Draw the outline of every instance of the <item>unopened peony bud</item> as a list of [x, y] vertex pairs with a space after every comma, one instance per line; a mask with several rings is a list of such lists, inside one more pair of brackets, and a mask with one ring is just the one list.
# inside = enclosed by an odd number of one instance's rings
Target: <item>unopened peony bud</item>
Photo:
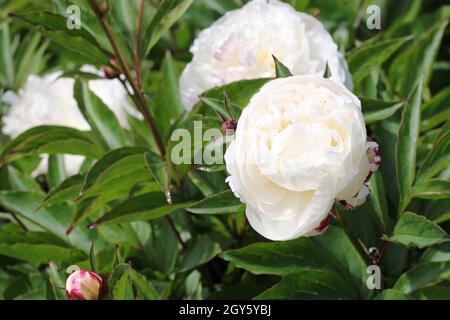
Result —
[[102, 293], [104, 287], [104, 283], [101, 277], [95, 273], [91, 271], [85, 270], [80, 270], [72, 273], [67, 279], [65, 288], [67, 296], [69, 300], [98, 300]]
[[113, 79], [117, 78], [120, 74], [117, 70], [108, 66], [104, 66], [103, 65], [102, 70], [105, 76], [105, 78], [109, 79]]
[[108, 3], [108, 1], [101, 1], [101, 2], [97, 4], [97, 6], [102, 16], [105, 16], [108, 12], [109, 8]]
[[223, 122], [222, 127], [223, 132], [227, 134], [236, 130], [237, 125], [237, 121], [232, 119], [228, 119]]

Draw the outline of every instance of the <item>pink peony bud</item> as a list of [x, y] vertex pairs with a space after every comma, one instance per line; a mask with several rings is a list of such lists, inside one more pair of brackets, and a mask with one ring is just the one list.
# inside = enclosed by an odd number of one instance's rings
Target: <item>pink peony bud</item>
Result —
[[67, 279], [65, 288], [67, 296], [69, 300], [98, 300], [102, 293], [104, 287], [104, 283], [101, 277], [95, 273], [87, 270], [80, 270], [72, 273]]

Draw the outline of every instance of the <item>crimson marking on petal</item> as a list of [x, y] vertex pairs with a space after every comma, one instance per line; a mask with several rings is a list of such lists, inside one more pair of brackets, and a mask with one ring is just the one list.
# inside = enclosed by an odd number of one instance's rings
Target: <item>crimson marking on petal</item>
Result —
[[329, 221], [330, 215], [328, 216], [320, 222], [320, 225], [316, 228], [313, 230], [319, 233], [322, 233], [326, 231], [326, 230], [329, 226]]

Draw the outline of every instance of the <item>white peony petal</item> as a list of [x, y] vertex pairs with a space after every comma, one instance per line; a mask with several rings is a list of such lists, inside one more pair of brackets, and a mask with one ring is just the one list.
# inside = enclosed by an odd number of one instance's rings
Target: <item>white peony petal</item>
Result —
[[209, 89], [242, 79], [251, 79], [275, 76], [273, 54], [296, 75], [312, 74], [323, 75], [327, 61], [331, 71], [331, 80], [344, 84], [351, 90], [352, 80], [346, 63], [330, 35], [319, 21], [312, 16], [295, 11], [290, 5], [277, 0], [252, 0], [241, 8], [227, 13], [208, 28], [201, 32], [191, 48], [193, 59], [186, 67], [180, 79], [180, 92], [184, 106], [190, 110], [197, 101], [200, 94]]

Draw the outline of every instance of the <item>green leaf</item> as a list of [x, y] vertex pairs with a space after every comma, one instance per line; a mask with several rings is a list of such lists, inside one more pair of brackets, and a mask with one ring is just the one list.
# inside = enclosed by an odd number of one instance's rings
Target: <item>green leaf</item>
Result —
[[361, 82], [364, 78], [368, 76], [373, 69], [381, 65], [404, 44], [412, 38], [410, 37], [402, 37], [404, 38], [391, 39], [376, 41], [372, 38], [351, 51], [347, 55], [347, 59], [354, 83], [357, 84]]
[[422, 94], [422, 81], [421, 81], [410, 96], [405, 106], [397, 136], [396, 153], [396, 165], [400, 199], [399, 211], [403, 212], [409, 202], [411, 195], [411, 190], [415, 176], [416, 166], [416, 157], [417, 143], [419, 135], [420, 111], [421, 98]]
[[83, 259], [84, 255], [80, 251], [73, 249], [47, 244], [38, 244], [19, 243], [11, 245], [0, 244], [0, 255], [2, 255], [32, 263], [41, 264], [46, 263], [50, 260], [62, 263], [74, 263]]
[[419, 263], [432, 262], [450, 262], [450, 242], [448, 241], [447, 241], [431, 247], [426, 250], [422, 255], [419, 260]]
[[[243, 80], [237, 81], [224, 86], [212, 89], [202, 94], [202, 96], [210, 99], [214, 99], [219, 102], [223, 104], [224, 91], [229, 98], [231, 106], [237, 111], [240, 111], [246, 107], [249, 101], [253, 96], [262, 86], [268, 82], [274, 79], [268, 78], [259, 78], [261, 79]], [[194, 113], [203, 107], [201, 102], [194, 107], [193, 113]], [[228, 114], [225, 109], [225, 114]]]
[[86, 176], [85, 182], [81, 191], [81, 197], [88, 197], [100, 193], [102, 193], [124, 187], [124, 185], [133, 184], [152, 180], [143, 154], [149, 150], [139, 147], [123, 147], [111, 151], [107, 153], [100, 159], [96, 163], [88, 172]]
[[140, 55], [142, 59], [143, 58], [148, 55], [148, 54], [153, 47], [164, 34], [183, 14], [189, 7], [193, 2], [193, 0], [163, 0], [161, 3], [159, 8], [153, 19], [144, 34], [143, 41], [141, 45], [141, 51]]
[[379, 171], [374, 174], [370, 180], [370, 186], [369, 184], [370, 192], [370, 202], [380, 222], [383, 227], [383, 230], [386, 230], [391, 220], [387, 203], [386, 193], [385, 190], [382, 175], [380, 171]]
[[[177, 258], [180, 250], [180, 246], [172, 229], [166, 219], [150, 220], [151, 230], [151, 236], [146, 240], [142, 244], [146, 258], [147, 257], [150, 264], [153, 268], [162, 272], [168, 276], [173, 273]], [[164, 292], [161, 292], [161, 297], [164, 297]]]
[[18, 51], [16, 57], [16, 77], [14, 83], [14, 87], [15, 89], [23, 87], [27, 79], [28, 75], [33, 74], [40, 74], [46, 59], [45, 55], [50, 41], [46, 41], [42, 43], [42, 35], [38, 33], [34, 34], [30, 34], [26, 36], [19, 46]]
[[9, 162], [22, 156], [35, 153], [40, 154], [44, 153], [55, 154], [74, 154], [83, 155], [92, 158], [97, 158], [101, 155], [102, 149], [93, 140], [88, 133], [77, 130], [72, 128], [59, 126], [39, 126], [31, 129], [21, 134], [7, 145], [3, 151], [2, 157], [4, 162]]
[[48, 163], [48, 170], [47, 177], [48, 183], [51, 188], [53, 188], [57, 186], [64, 180], [66, 175], [65, 170], [64, 160], [64, 156], [59, 154], [54, 154], [49, 156]]
[[115, 115], [103, 101], [90, 90], [88, 86], [88, 82], [84, 81], [76, 80], [74, 86], [74, 96], [78, 104], [79, 109], [93, 130], [99, 137], [105, 141], [109, 148], [114, 149], [124, 146], [125, 142], [125, 135]]
[[67, 300], [65, 293], [61, 288], [65, 287], [65, 282], [58, 271], [56, 264], [52, 262], [49, 262], [48, 268], [46, 269], [47, 275], [48, 273], [49, 281], [51, 286], [52, 292], [56, 300]]
[[89, 262], [91, 271], [96, 272], [98, 272], [97, 268], [95, 252], [94, 241], [93, 241], [90, 248], [89, 257]]
[[450, 288], [445, 286], [434, 286], [430, 287], [426, 287], [422, 289], [415, 291], [413, 296], [417, 299], [422, 300], [450, 300]]
[[298, 272], [304, 269], [326, 269], [329, 263], [325, 257], [317, 247], [315, 243], [306, 239], [300, 239], [291, 241], [281, 242], [255, 243], [243, 248], [224, 252], [223, 258], [228, 261], [232, 262], [238, 267], [249, 271], [254, 274], [262, 274], [285, 275]]
[[195, 268], [200, 265], [207, 262], [216, 256], [221, 250], [220, 245], [212, 241], [208, 236], [200, 236], [189, 242], [188, 249], [183, 259], [179, 268], [180, 272]]
[[425, 132], [435, 127], [440, 125], [446, 121], [450, 118], [450, 108], [448, 107], [450, 104], [450, 87], [441, 91], [435, 95], [429, 100], [422, 105], [422, 113], [421, 132]]
[[410, 297], [409, 297], [401, 291], [400, 290], [390, 289], [386, 289], [378, 294], [375, 298], [375, 300], [410, 300]]
[[437, 54], [444, 31], [447, 25], [448, 21], [440, 22], [421, 35], [414, 44], [399, 54], [390, 66], [389, 71], [389, 80], [393, 85], [395, 90], [399, 93], [401, 97], [405, 97], [418, 85], [421, 78], [423, 77], [423, 81], [426, 85], [431, 77], [432, 67], [434, 61]]
[[160, 297], [158, 293], [151, 282], [143, 275], [139, 273], [135, 270], [131, 268], [129, 270], [129, 276], [131, 280], [132, 280], [134, 285], [137, 289], [142, 295], [145, 300], [160, 300]]
[[425, 199], [441, 199], [450, 198], [450, 181], [441, 179], [431, 179], [416, 184], [414, 187], [413, 194], [414, 197]]
[[34, 12], [19, 14], [14, 14], [10, 15], [10, 16], [19, 20], [27, 23], [33, 26], [44, 27], [46, 31], [64, 31], [68, 37], [80, 37], [86, 40], [95, 46], [100, 47], [95, 37], [91, 34], [83, 27], [79, 29], [75, 28], [71, 30], [67, 26], [67, 17], [62, 16], [51, 12], [45, 11], [40, 11], [38, 12]]
[[75, 199], [79, 194], [82, 188], [84, 181], [84, 175], [79, 174], [70, 177], [65, 180], [61, 182], [61, 184], [54, 188], [48, 193], [43, 202], [40, 206], [41, 207]]
[[441, 242], [448, 239], [447, 233], [437, 225], [424, 217], [407, 211], [398, 221], [395, 227], [392, 235], [388, 240], [408, 246], [413, 246], [421, 248], [427, 247]]
[[446, 124], [441, 130], [438, 136], [435, 141], [431, 150], [421, 166], [417, 174], [416, 183], [417, 184], [435, 176], [436, 175], [450, 164], [450, 124]]
[[144, 154], [146, 163], [151, 174], [154, 179], [158, 184], [163, 192], [168, 192], [169, 182], [170, 182], [168, 174], [168, 169], [166, 164], [161, 157], [161, 156], [155, 153], [149, 151]]
[[289, 275], [283, 278], [281, 282], [258, 296], [257, 299], [306, 299], [310, 300], [343, 299], [357, 299], [358, 297], [351, 289], [346, 282], [346, 281], [341, 278], [339, 274], [325, 270], [315, 269], [317, 270], [307, 270]]
[[87, 254], [89, 251], [91, 241], [87, 237], [86, 233], [79, 229], [74, 231], [70, 236], [66, 236], [66, 228], [69, 223], [70, 215], [64, 215], [63, 212], [70, 212], [70, 208], [65, 205], [56, 205], [46, 208], [41, 208], [36, 211], [36, 208], [43, 202], [43, 197], [41, 194], [32, 192], [16, 192], [0, 191], [0, 204], [4, 207], [15, 213], [20, 217], [25, 219], [27, 223], [31, 223], [34, 227], [38, 227], [55, 235], [68, 243], [74, 247], [81, 250]]
[[274, 56], [272, 56], [275, 64], [276, 77], [279, 78], [283, 78], [292, 76], [292, 74], [288, 68], [283, 64]]
[[235, 213], [243, 205], [241, 201], [235, 196], [231, 190], [227, 190], [208, 197], [186, 208], [186, 210], [192, 213], [199, 214], [220, 214]]
[[[49, 38], [63, 48], [81, 57], [88, 63], [101, 64], [108, 64], [108, 52], [100, 48], [100, 46], [94, 37], [84, 28], [70, 30], [67, 26], [67, 18], [50, 12], [42, 12], [36, 13], [32, 13], [22, 14], [19, 15], [15, 14], [11, 15], [11, 16], [35, 27], [36, 31], [40, 32]], [[69, 37], [71, 41], [67, 41]]]
[[433, 285], [440, 283], [444, 280], [448, 280], [450, 275], [450, 263], [432, 262], [428, 263], [424, 263], [416, 266], [406, 272], [398, 279], [393, 288], [401, 291], [407, 294], [410, 294], [420, 289]]
[[330, 226], [326, 233], [318, 237], [310, 238], [304, 238], [296, 240], [282, 242], [260, 243], [256, 243], [240, 249], [226, 251], [223, 256], [225, 260], [233, 262], [237, 266], [255, 274], [270, 274], [282, 276], [306, 270], [327, 270], [338, 274], [345, 279], [347, 283], [347, 287], [351, 288], [361, 296], [368, 297], [370, 294], [366, 286], [366, 280], [367, 276], [365, 263], [359, 255], [352, 243], [341, 229]]
[[102, 224], [115, 223], [122, 223], [134, 221], [155, 219], [160, 218], [186, 206], [188, 203], [179, 203], [172, 205], [168, 205], [164, 194], [160, 192], [151, 192], [130, 199], [119, 205], [108, 212], [94, 223], [92, 226], [96, 227]]
[[119, 279], [115, 284], [112, 290], [113, 300], [133, 300], [134, 294], [133, 295], [133, 290], [129, 277], [129, 270], [132, 268], [128, 267], [123, 273]]
[[39, 193], [43, 192], [39, 184], [28, 174], [22, 172], [12, 166], [8, 166], [4, 168], [7, 172], [7, 178], [12, 190], [19, 191], [33, 191]]
[[329, 67], [328, 60], [326, 63], [325, 69], [323, 75], [324, 78], [330, 78], [332, 75], [331, 71]]
[[176, 69], [175, 61], [173, 59], [169, 51], [167, 51], [162, 64], [161, 80], [156, 98], [155, 105], [153, 109], [153, 112], [158, 130], [164, 139], [168, 138], [169, 131], [170, 127], [174, 124], [185, 111], [181, 101], [178, 82], [179, 75]]
[[371, 124], [378, 121], [386, 119], [390, 117], [395, 114], [397, 110], [398, 110], [404, 106], [404, 102], [387, 101], [375, 99], [364, 97], [358, 97], [361, 101], [364, 118], [366, 124]]
[[4, 66], [4, 70], [2, 69], [1, 73], [5, 72], [4, 75], [6, 82], [6, 84], [12, 87], [14, 82], [14, 69], [13, 54], [11, 46], [9, 26], [8, 23], [4, 23], [1, 27], [1, 40], [0, 44], [2, 65]]

